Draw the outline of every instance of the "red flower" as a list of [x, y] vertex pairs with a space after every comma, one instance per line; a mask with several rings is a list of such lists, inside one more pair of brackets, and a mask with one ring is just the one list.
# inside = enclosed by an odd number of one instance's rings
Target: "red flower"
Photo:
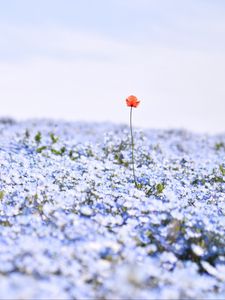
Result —
[[140, 101], [138, 101], [138, 98], [136, 96], [132, 95], [130, 95], [130, 96], [126, 98], [126, 102], [127, 106], [131, 107], [135, 107], [135, 108], [139, 105]]

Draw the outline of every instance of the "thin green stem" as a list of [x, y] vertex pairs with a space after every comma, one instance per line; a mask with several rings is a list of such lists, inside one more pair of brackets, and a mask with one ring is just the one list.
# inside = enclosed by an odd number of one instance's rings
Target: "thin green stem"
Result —
[[137, 184], [135, 172], [134, 161], [134, 141], [133, 137], [132, 124], [132, 108], [133, 108], [131, 105], [130, 112], [130, 127], [131, 141], [132, 157], [132, 169], [133, 173], [134, 181], [136, 187], [138, 186]]

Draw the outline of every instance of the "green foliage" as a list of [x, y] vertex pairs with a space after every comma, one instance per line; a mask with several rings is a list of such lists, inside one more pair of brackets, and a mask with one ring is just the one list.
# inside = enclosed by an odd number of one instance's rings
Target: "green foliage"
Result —
[[26, 129], [25, 132], [25, 137], [27, 140], [30, 136], [30, 133], [28, 129]]
[[224, 183], [225, 181], [222, 177], [218, 176], [216, 176], [212, 178], [212, 182], [219, 183]]
[[[52, 145], [57, 143], [59, 139], [60, 138], [56, 136], [52, 133], [49, 134], [49, 135], [51, 139], [52, 144], [48, 145], [44, 145], [42, 146], [40, 145], [42, 138], [41, 132], [39, 131], [38, 131], [34, 138], [36, 142], [39, 146], [36, 150], [37, 153], [41, 153], [45, 150], [47, 150], [51, 151], [52, 154], [57, 155], [61, 155], [61, 156], [66, 152], [66, 148], [64, 146], [59, 149], [59, 150], [52, 148], [53, 147]], [[72, 149], [69, 153], [70, 158], [72, 159]]]
[[69, 158], [74, 161], [78, 159], [79, 157], [79, 155], [75, 156], [74, 157], [74, 152], [75, 151], [71, 150], [69, 152]]
[[157, 194], [161, 194], [163, 191], [165, 187], [165, 184], [163, 183], [158, 183], [156, 186], [156, 188]]
[[156, 185], [149, 187], [151, 188], [146, 188], [146, 187], [144, 188], [146, 195], [146, 196], [155, 195], [153, 196], [158, 196], [163, 193], [164, 190], [166, 186], [165, 183], [157, 183], [159, 184], [154, 184]]
[[35, 140], [38, 145], [41, 141], [42, 135], [41, 137], [41, 133], [39, 130], [35, 136]]
[[215, 144], [215, 148], [217, 151], [223, 149], [225, 150], [225, 144], [223, 142], [219, 142]]
[[62, 147], [60, 150], [52, 149], [51, 150], [52, 153], [56, 155], [63, 155], [65, 153], [66, 149], [65, 147]]
[[70, 159], [74, 160], [73, 154], [74, 152], [75, 151], [71, 150], [70, 149], [69, 154]]
[[122, 150], [123, 151], [127, 150], [130, 144], [129, 140], [125, 141], [124, 140], [120, 141], [118, 144], [111, 146], [113, 145], [107, 146], [109, 145], [104, 145], [106, 146], [102, 148], [107, 158], [110, 155], [108, 154], [116, 153], [120, 154]]
[[60, 137], [56, 137], [53, 133], [50, 133], [50, 137], [52, 141], [52, 144], [54, 144], [58, 142], [59, 138]]
[[201, 185], [205, 185], [207, 183], [212, 183], [210, 184], [217, 183], [225, 183], [225, 179], [222, 177], [225, 176], [225, 169], [223, 165], [220, 165], [219, 168], [220, 174], [218, 173], [218, 169], [214, 169], [212, 174], [210, 174], [206, 176], [203, 178], [196, 178], [190, 183], [195, 186]]
[[7, 220], [3, 220], [5, 221], [1, 220], [0, 223], [1, 226], [8, 227], [12, 227], [11, 223]]
[[136, 182], [136, 186], [135, 184], [136, 188], [141, 189], [143, 188], [143, 184], [141, 183]]
[[222, 164], [221, 166], [220, 164], [219, 168], [222, 175], [223, 176], [225, 176], [225, 169]]
[[38, 153], [40, 153], [44, 150], [47, 149], [47, 146], [43, 146], [36, 149], [37, 154]]
[[61, 151], [55, 149], [51, 149], [51, 152], [56, 155], [61, 155]]
[[0, 200], [3, 200], [4, 196], [5, 192], [4, 194], [4, 191], [1, 190], [0, 193]]
[[[62, 146], [60, 150], [53, 149], [51, 145], [47, 145], [49, 146], [41, 146], [36, 149], [37, 154], [38, 153], [42, 153], [43, 151], [44, 150], [49, 149], [53, 154], [58, 155], [62, 155], [66, 152], [66, 148]], [[40, 131], [39, 130], [35, 136], [35, 140], [37, 144], [40, 144], [41, 142], [42, 136]], [[56, 144], [58, 142], [59, 138], [60, 137], [56, 137], [53, 133], [51, 133], [49, 134], [52, 142], [52, 144]]]
[[195, 186], [201, 185], [205, 185], [207, 182], [212, 183], [224, 183], [225, 181], [221, 176], [213, 175], [212, 177], [210, 176], [211, 177], [207, 176], [206, 178], [200, 179], [197, 178], [190, 183]]
[[88, 148], [86, 151], [88, 157], [93, 157], [94, 156], [93, 152], [91, 148]]
[[196, 178], [190, 183], [195, 186], [200, 185], [205, 185], [206, 183], [206, 179], [202, 178], [203, 179]]
[[125, 165], [123, 166], [127, 167], [129, 166], [129, 164], [126, 160], [125, 162], [123, 155], [117, 152], [116, 152], [114, 156], [114, 158], [117, 162], [117, 164], [121, 165]]
[[66, 152], [66, 148], [64, 147], [63, 147], [59, 150], [61, 151], [61, 155], [65, 153]]

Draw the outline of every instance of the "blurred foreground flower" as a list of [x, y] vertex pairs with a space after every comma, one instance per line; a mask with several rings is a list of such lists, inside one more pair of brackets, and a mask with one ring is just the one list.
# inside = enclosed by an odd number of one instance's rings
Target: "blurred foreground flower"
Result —
[[132, 168], [134, 180], [135, 186], [138, 187], [138, 185], [136, 179], [134, 164], [134, 143], [133, 139], [132, 122], [132, 108], [134, 107], [136, 108], [139, 104], [140, 102], [136, 96], [130, 95], [130, 96], [126, 98], [127, 107], [128, 105], [130, 108], [130, 125], [131, 141], [132, 157]]

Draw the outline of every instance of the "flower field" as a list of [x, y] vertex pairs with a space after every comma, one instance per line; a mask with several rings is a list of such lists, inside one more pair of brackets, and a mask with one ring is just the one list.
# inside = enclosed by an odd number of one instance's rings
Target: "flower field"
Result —
[[0, 299], [224, 299], [225, 293], [225, 134], [211, 136], [193, 133], [183, 130], [163, 130], [133, 129], [134, 143], [134, 160], [136, 176], [136, 185], [133, 179], [129, 126], [107, 123], [59, 122], [48, 120], [32, 120], [20, 122], [9, 120], [1, 120], [0, 126]]

